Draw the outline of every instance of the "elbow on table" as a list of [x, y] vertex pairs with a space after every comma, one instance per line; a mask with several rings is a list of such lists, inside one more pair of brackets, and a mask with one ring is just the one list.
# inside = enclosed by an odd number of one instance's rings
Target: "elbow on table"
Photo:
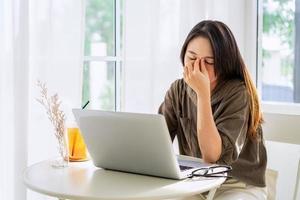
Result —
[[213, 152], [209, 153], [203, 154], [203, 158], [204, 162], [211, 163], [215, 163], [220, 159], [221, 153], [222, 152], [214, 152], [212, 153]]

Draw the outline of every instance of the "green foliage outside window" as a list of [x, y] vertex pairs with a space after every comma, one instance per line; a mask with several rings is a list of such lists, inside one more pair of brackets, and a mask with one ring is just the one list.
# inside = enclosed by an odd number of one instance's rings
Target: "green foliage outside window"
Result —
[[[271, 36], [274, 35], [279, 37], [281, 44], [287, 44], [287, 47], [291, 54], [281, 61], [281, 71], [284, 76], [291, 76], [292, 78], [294, 63], [293, 51], [294, 47], [294, 42], [295, 20], [294, 22], [295, 13], [290, 4], [294, 4], [294, 0], [273, 0], [272, 2], [278, 5], [277, 9], [273, 10], [269, 9], [269, 0], [263, 0], [263, 34]], [[271, 55], [269, 51], [265, 49], [262, 49], [263, 60], [271, 57]]]

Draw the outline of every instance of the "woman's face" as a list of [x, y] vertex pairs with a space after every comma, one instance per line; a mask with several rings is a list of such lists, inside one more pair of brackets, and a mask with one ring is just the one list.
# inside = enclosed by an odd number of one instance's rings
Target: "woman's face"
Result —
[[214, 60], [212, 48], [209, 40], [203, 37], [196, 37], [190, 41], [187, 47], [187, 48], [184, 59], [184, 63], [194, 62], [197, 58], [201, 59], [204, 58], [205, 60], [205, 66], [208, 72], [209, 77], [211, 86], [211, 90], [215, 87], [217, 79], [214, 69]]

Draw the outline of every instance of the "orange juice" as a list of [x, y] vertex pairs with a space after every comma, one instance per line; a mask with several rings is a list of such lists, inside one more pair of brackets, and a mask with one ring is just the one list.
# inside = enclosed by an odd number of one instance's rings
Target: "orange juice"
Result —
[[86, 146], [84, 142], [84, 140], [80, 132], [79, 128], [75, 127], [71, 127], [73, 128], [67, 128], [69, 143], [69, 157], [70, 161], [79, 161], [86, 160], [87, 158], [87, 151]]

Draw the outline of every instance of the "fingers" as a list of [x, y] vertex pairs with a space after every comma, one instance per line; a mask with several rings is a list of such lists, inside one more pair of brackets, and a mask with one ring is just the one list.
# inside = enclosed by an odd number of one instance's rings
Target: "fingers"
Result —
[[189, 62], [191, 63], [187, 63], [186, 67], [189, 74], [190, 76], [191, 74], [192, 73], [194, 69], [193, 64], [193, 62]]
[[201, 59], [197, 58], [194, 63], [193, 66], [194, 70], [196, 71], [200, 71], [200, 60]]
[[192, 75], [196, 73], [198, 74], [199, 72], [204, 74], [207, 75], [208, 75], [208, 72], [206, 68], [205, 58], [200, 58], [202, 59], [197, 58], [194, 62], [190, 62], [185, 65], [187, 66], [184, 66], [184, 71], [183, 75], [186, 80], [191, 78]]
[[193, 71], [193, 63], [189, 62], [191, 63], [187, 63], [185, 67], [184, 65], [184, 78], [186, 79], [190, 79], [191, 75], [191, 74]]
[[207, 72], [205, 60], [203, 57], [200, 62], [201, 62], [200, 67], [200, 71], [206, 75], [208, 75], [208, 70]]

